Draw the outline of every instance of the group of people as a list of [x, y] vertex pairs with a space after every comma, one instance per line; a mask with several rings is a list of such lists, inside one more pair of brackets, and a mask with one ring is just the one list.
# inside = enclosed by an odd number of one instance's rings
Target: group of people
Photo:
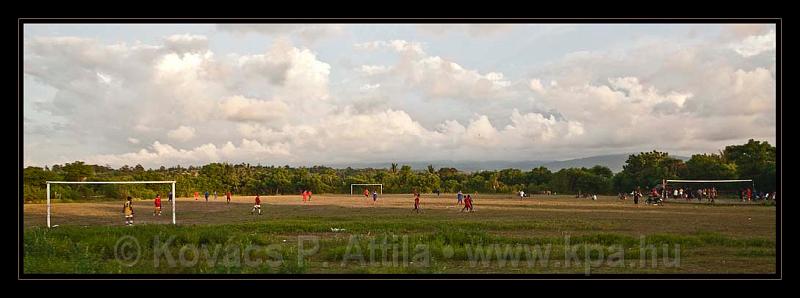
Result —
[[764, 200], [776, 200], [776, 192], [764, 192], [762, 191], [754, 193], [751, 188], [747, 188], [739, 191], [740, 201], [750, 201], [757, 200], [755, 201]]
[[[373, 203], [377, 201], [378, 195], [377, 191], [374, 190], [372, 193], [372, 195]], [[370, 193], [369, 189], [366, 189], [365, 187], [364, 194], [365, 198], [368, 199], [369, 199]]]
[[465, 206], [461, 209], [461, 212], [464, 212], [465, 210], [469, 212], [474, 212], [473, 201], [473, 197], [469, 194], [464, 195], [460, 189], [457, 195], [457, 205], [461, 205]]
[[694, 189], [690, 188], [672, 188], [668, 186], [662, 194], [662, 198], [683, 199], [689, 201], [696, 198], [699, 202], [705, 199], [710, 202], [714, 202], [718, 196], [718, 192], [715, 187]]
[[[124, 204], [123, 209], [123, 213], [125, 217], [125, 225], [133, 225], [134, 221], [134, 215], [132, 203], [132, 197], [128, 196]], [[153, 216], [162, 216], [162, 200], [160, 194], [157, 194], [153, 200], [154, 205]], [[172, 203], [174, 199], [174, 195], [172, 192], [168, 192], [168, 202]], [[231, 200], [231, 192], [226, 192], [226, 203], [229, 204]], [[208, 191], [205, 192], [206, 202], [207, 202], [210, 195]], [[213, 194], [215, 201], [217, 197], [217, 192], [214, 190]], [[194, 192], [195, 200], [198, 200], [198, 192]], [[258, 197], [256, 201], [260, 201]]]
[[[206, 203], [207, 201], [208, 203], [209, 197], [212, 194], [208, 192], [210, 191], [205, 191], [204, 195]], [[195, 201], [198, 201], [199, 196], [199, 192], [194, 192], [194, 197]], [[213, 199], [216, 200], [217, 198], [217, 191], [214, 191], [213, 194]]]
[[[718, 191], [714, 186], [710, 188], [701, 188], [697, 189], [687, 188], [678, 188], [666, 191], [663, 196], [665, 198], [670, 197], [674, 199], [684, 199], [688, 201], [695, 199], [699, 201], [705, 200], [714, 203], [719, 194]], [[752, 188], [742, 188], [737, 191], [740, 201], [745, 202], [756, 200], [774, 200], [775, 196], [775, 192], [754, 192]]]
[[581, 193], [580, 191], [576, 194], [575, 198], [589, 198], [593, 200], [597, 200], [597, 198], [596, 194], [592, 193], [591, 195], [588, 193]]
[[304, 190], [301, 192], [302, 198], [304, 203], [311, 200], [312, 195], [312, 191], [308, 190]]

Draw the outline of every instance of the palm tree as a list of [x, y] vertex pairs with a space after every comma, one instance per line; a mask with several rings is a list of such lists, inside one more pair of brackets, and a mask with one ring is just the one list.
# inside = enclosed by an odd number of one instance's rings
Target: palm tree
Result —
[[398, 164], [396, 163], [391, 163], [391, 172], [394, 174], [396, 174], [398, 170]]
[[436, 172], [433, 166], [434, 165], [429, 164], [427, 167], [429, 173], [434, 174]]

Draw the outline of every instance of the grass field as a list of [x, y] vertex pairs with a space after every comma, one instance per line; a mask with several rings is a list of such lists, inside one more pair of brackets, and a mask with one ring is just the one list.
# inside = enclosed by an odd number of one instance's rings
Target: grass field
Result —
[[412, 213], [413, 198], [409, 195], [382, 195], [375, 204], [361, 196], [333, 195], [315, 195], [310, 202], [304, 204], [299, 196], [262, 196], [263, 215], [250, 215], [254, 197], [236, 197], [227, 205], [223, 196], [208, 202], [179, 197], [177, 204], [177, 227], [171, 224], [171, 206], [165, 199], [162, 217], [152, 216], [152, 201], [135, 201], [136, 225], [123, 227], [122, 202], [57, 203], [52, 206], [52, 223], [58, 227], [47, 230], [45, 204], [25, 204], [24, 209], [24, 234], [23, 269], [25, 273], [582, 273], [774, 273], [776, 269], [776, 207], [757, 204], [705, 204], [667, 201], [664, 206], [634, 205], [631, 200], [621, 201], [614, 197], [601, 197], [596, 201], [565, 196], [539, 196], [522, 200], [510, 195], [479, 195], [475, 200], [475, 213], [460, 213], [453, 194], [422, 195], [422, 213]]

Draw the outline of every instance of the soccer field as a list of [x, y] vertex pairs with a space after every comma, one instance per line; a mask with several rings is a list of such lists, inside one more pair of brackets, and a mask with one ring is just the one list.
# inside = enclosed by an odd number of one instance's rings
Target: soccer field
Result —
[[[53, 203], [51, 221], [57, 227], [47, 230], [45, 204], [25, 204], [24, 209], [24, 272], [30, 273], [415, 273], [774, 273], [776, 258], [776, 207], [757, 204], [707, 204], [666, 201], [665, 206], [635, 205], [632, 201], [603, 196], [596, 201], [565, 196], [538, 196], [522, 199], [509, 195], [479, 195], [474, 199], [475, 213], [461, 213], [454, 194], [424, 195], [421, 200], [422, 213], [412, 212], [414, 198], [410, 195], [382, 195], [375, 203], [359, 195], [314, 195], [311, 201], [304, 203], [299, 195], [261, 197], [263, 215], [251, 215], [254, 196], [235, 196], [229, 205], [223, 196], [208, 199], [179, 198], [177, 202], [177, 226], [172, 225], [171, 205], [164, 199], [162, 217], [152, 216], [152, 201], [134, 201], [136, 226], [123, 227], [122, 202]], [[120, 254], [115, 254], [125, 236], [131, 236], [139, 245], [137, 261], [132, 264], [120, 260]], [[239, 264], [223, 261], [226, 251], [241, 258]], [[247, 251], [248, 244], [257, 247]]]

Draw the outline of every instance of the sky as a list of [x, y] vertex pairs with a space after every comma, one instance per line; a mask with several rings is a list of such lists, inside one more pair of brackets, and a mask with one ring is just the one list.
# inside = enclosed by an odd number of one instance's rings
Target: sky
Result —
[[711, 153], [752, 138], [776, 144], [776, 29], [772, 24], [86, 24], [25, 24], [23, 31], [23, 166], [42, 166], [77, 161], [116, 167], [140, 164], [149, 168], [196, 165], [218, 162], [305, 166], [334, 163], [412, 161], [560, 160], [598, 155], [658, 150], [686, 156], [698, 153]]

